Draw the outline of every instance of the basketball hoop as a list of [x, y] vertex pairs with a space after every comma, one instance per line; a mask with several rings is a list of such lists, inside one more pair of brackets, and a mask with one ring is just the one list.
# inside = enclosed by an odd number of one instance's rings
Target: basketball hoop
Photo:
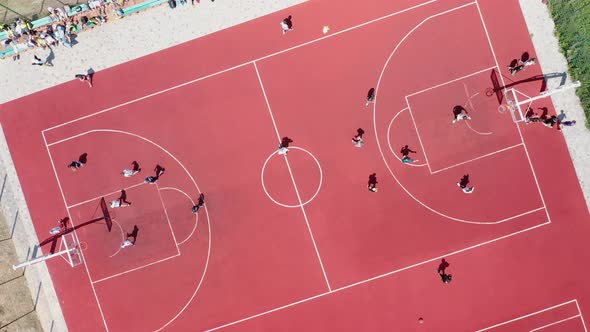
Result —
[[499, 113], [502, 114], [506, 113], [506, 112], [508, 108], [507, 109], [506, 105], [502, 104], [503, 105], [499, 105], [498, 108], [497, 107]]

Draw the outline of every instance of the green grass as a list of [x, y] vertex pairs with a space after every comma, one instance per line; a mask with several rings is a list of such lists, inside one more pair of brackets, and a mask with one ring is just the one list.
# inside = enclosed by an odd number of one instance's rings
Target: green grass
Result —
[[550, 10], [556, 25], [556, 33], [560, 43], [562, 50], [566, 57], [569, 64], [570, 75], [575, 79], [581, 82], [582, 86], [577, 89], [576, 93], [580, 97], [586, 116], [586, 126], [590, 128], [590, 0], [550, 0], [549, 3]]

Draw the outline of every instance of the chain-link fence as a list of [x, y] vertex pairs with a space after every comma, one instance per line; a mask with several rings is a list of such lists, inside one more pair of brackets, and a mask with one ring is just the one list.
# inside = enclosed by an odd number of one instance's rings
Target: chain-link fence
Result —
[[87, 2], [83, 0], [0, 0], [0, 23], [9, 23], [13, 22], [15, 18], [20, 17], [32, 21], [48, 15], [49, 13], [47, 9], [49, 7], [62, 7], [66, 5], [74, 5]]

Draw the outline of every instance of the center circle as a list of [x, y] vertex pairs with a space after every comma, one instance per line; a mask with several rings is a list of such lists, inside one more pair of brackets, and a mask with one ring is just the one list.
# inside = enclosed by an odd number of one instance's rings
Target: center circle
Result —
[[[302, 202], [299, 204], [286, 204], [279, 201], [272, 196], [269, 192], [265, 182], [265, 171], [268, 163], [273, 157], [282, 159], [286, 159], [287, 164], [288, 162], [288, 156], [279, 155], [277, 151], [273, 151], [266, 159], [262, 168], [261, 175], [261, 181], [264, 191], [269, 199], [278, 205], [288, 208], [296, 208], [304, 206], [312, 201], [318, 194], [320, 190], [322, 183], [323, 179], [323, 175], [321, 166], [319, 162], [315, 156], [308, 151], [302, 148], [294, 146], [290, 146], [288, 149], [291, 151], [295, 150], [304, 152], [312, 158], [316, 164], [318, 168], [320, 176], [319, 182], [316, 190], [314, 194], [310, 198], [305, 201], [301, 200]], [[286, 165], [290, 168], [289, 164]]]

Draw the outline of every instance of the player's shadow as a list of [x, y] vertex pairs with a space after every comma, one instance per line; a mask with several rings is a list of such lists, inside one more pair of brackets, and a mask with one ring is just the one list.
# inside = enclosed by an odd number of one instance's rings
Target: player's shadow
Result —
[[453, 119], [456, 119], [458, 115], [459, 115], [465, 112], [466, 114], [466, 110], [463, 106], [459, 105], [455, 105], [457, 106], [454, 106], [452, 111], [453, 113]]
[[376, 173], [374, 173], [369, 176], [368, 185], [373, 185], [373, 186], [377, 184], [377, 180]]
[[467, 174], [463, 176], [460, 181], [459, 184], [461, 188], [465, 188], [469, 183], [470, 182], [469, 178], [469, 174]]
[[447, 268], [451, 265], [443, 258], [440, 263], [438, 268], [437, 271], [439, 274], [444, 273], [445, 273], [446, 268]]
[[87, 153], [83, 153], [78, 159], [79, 162], [83, 164], [86, 164], [87, 162], [87, 155], [88, 155]]
[[540, 116], [540, 118], [545, 119], [548, 117], [548, 108], [546, 107], [539, 107], [538, 110], [539, 108], [542, 112]]
[[131, 233], [127, 233], [127, 239], [131, 238], [134, 240], [130, 241], [134, 244], [136, 243], [137, 238], [139, 230], [140, 229], [136, 226], [138, 225], [134, 225], [134, 227]]

